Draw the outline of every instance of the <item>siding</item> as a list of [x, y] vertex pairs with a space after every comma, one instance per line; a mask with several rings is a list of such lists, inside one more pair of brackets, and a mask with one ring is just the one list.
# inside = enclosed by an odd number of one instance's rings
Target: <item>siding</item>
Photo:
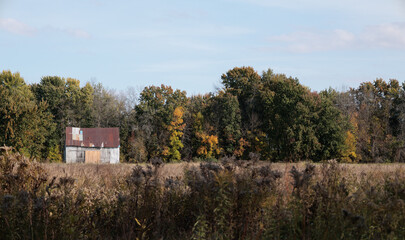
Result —
[[99, 150], [100, 152], [100, 163], [119, 163], [120, 152], [120, 148], [99, 148], [91, 147], [91, 148], [72, 146], [66, 146], [65, 153], [65, 157], [66, 163], [84, 163], [85, 161], [85, 152], [88, 151], [95, 151]]

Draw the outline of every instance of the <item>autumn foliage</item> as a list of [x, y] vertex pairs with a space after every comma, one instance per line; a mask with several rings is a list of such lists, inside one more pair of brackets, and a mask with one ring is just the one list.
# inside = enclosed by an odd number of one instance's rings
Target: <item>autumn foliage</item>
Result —
[[19, 73], [4, 71], [0, 74], [0, 145], [12, 146], [26, 156], [33, 157], [45, 162], [61, 162], [64, 149], [64, 130], [67, 126], [80, 127], [120, 127], [121, 159], [124, 162], [147, 162], [156, 157], [170, 163], [182, 160], [214, 160], [224, 157], [235, 157], [235, 159], [249, 159], [252, 154], [266, 161], [297, 161], [304, 160], [319, 161], [333, 159], [344, 162], [405, 162], [405, 85], [393, 79], [388, 82], [380, 79], [370, 82], [361, 83], [359, 87], [340, 92], [333, 89], [316, 92], [301, 84], [297, 78], [275, 73], [270, 69], [260, 74], [250, 67], [235, 67], [221, 76], [222, 87], [215, 92], [202, 95], [187, 96], [186, 92], [165, 85], [157, 86], [148, 86], [139, 92], [131, 88], [121, 93], [105, 88], [99, 83], [81, 85], [79, 80], [54, 76], [45, 76], [37, 83], [27, 85]]

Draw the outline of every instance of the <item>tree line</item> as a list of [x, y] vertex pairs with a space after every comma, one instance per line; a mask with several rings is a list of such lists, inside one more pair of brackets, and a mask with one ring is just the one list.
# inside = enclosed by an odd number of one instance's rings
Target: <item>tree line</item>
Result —
[[187, 96], [186, 92], [165, 85], [145, 87], [139, 94], [132, 88], [120, 93], [106, 88], [100, 83], [86, 83], [82, 88], [78, 79], [53, 76], [42, 77], [39, 83], [27, 84], [18, 72], [4, 71], [0, 74], [0, 145], [11, 146], [27, 156], [50, 162], [62, 162], [65, 140], [64, 131], [67, 126], [88, 128], [93, 127], [120, 127], [121, 160], [125, 162], [145, 162], [157, 157], [169, 163], [184, 160], [210, 160], [226, 156], [238, 159], [259, 159], [271, 161], [289, 161], [338, 159], [343, 162], [405, 162], [405, 84], [393, 79], [387, 82], [382, 79], [361, 83], [359, 87], [343, 91], [331, 89], [315, 92], [299, 83], [298, 79], [274, 72], [270, 69], [260, 74], [251, 67], [235, 67], [221, 76], [222, 87], [215, 92], [202, 95]]

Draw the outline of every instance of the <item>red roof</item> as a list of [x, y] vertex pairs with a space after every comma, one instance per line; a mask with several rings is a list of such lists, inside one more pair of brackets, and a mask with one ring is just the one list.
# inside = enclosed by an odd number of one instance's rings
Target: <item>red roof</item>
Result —
[[84, 128], [66, 127], [66, 146], [90, 147], [95, 147], [99, 148], [103, 147], [110, 148], [116, 148], [120, 146], [119, 132], [119, 128]]

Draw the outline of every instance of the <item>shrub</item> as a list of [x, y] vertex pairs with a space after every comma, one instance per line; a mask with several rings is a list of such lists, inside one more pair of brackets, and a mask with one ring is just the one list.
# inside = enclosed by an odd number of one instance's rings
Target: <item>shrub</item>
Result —
[[160, 170], [164, 167], [161, 159], [152, 159], [152, 165], [135, 165], [129, 175], [119, 178], [115, 184], [88, 185], [86, 181], [68, 176], [52, 177], [35, 161], [6, 150], [0, 157], [0, 239], [194, 239], [405, 239], [405, 177], [403, 169], [386, 173], [380, 172], [352, 173], [345, 166], [333, 161], [318, 165], [293, 166], [285, 173], [275, 170], [272, 165], [257, 163], [250, 161], [236, 161], [232, 158], [223, 158], [221, 162], [208, 162], [186, 166], [182, 177], [163, 177]]

